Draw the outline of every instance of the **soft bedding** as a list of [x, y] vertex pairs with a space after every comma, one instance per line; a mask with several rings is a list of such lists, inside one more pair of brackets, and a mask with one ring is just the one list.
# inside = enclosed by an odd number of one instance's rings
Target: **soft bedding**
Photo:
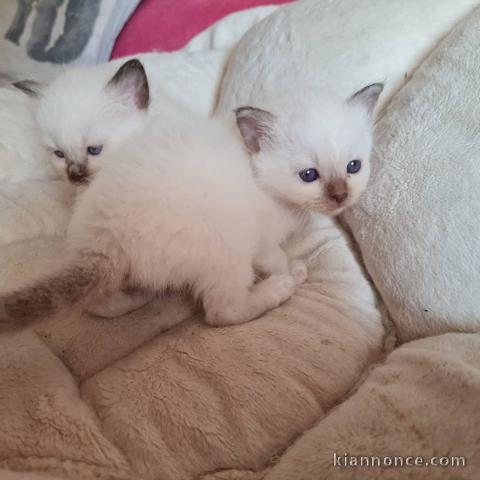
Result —
[[[347, 449], [352, 454], [466, 455], [469, 465], [464, 470], [362, 470], [362, 478], [440, 478], [477, 478], [480, 438], [476, 408], [479, 390], [478, 334], [452, 334], [403, 345], [385, 360], [385, 330], [373, 291], [341, 231], [331, 220], [319, 218], [309, 231], [302, 232], [288, 245], [292, 255], [306, 259], [309, 269], [308, 280], [288, 303], [249, 324], [219, 329], [207, 328], [193, 305], [179, 295], [161, 299], [123, 317], [105, 321], [72, 310], [30, 330], [0, 334], [0, 478], [127, 479], [277, 479], [358, 478], [358, 471], [334, 468], [331, 458], [333, 449]], [[73, 197], [66, 187], [46, 174], [39, 178], [41, 159], [30, 179], [25, 173], [1, 178], [0, 234], [0, 292], [16, 287], [46, 271], [63, 249], [62, 234]], [[425, 16], [412, 26], [411, 57], [406, 54], [391, 75], [399, 85], [405, 65], [412, 71], [419, 60], [468, 10], [467, 2], [452, 2], [448, 13], [440, 8], [438, 17], [421, 8]], [[205, 61], [205, 80], [185, 92], [174, 86], [176, 75], [170, 68], [168, 91], [181, 93], [198, 107], [199, 97], [213, 98], [217, 79], [211, 62]], [[385, 114], [377, 148], [388, 144], [393, 127], [388, 123], [398, 108], [403, 116], [397, 121], [413, 123], [403, 102]], [[180, 52], [163, 57], [182, 75], [188, 68], [189, 57]], [[343, 2], [338, 2], [342, 15], [363, 20], [364, 5], [359, 1], [346, 13]], [[348, 82], [362, 84], [371, 67], [356, 72]], [[339, 12], [324, 0], [324, 22]], [[369, 38], [373, 47], [378, 38], [367, 29], [362, 41], [368, 52]], [[8, 146], [10, 131], [0, 123], [0, 143]], [[453, 416], [460, 433], [450, 442]], [[377, 2], [387, 16], [392, 2]], [[1, 154], [0, 165], [12, 165], [12, 158]], [[239, 76], [248, 87], [246, 71]], [[18, 223], [23, 214], [28, 221]]]
[[[28, 332], [0, 336], [0, 358], [2, 377], [0, 392], [0, 415], [5, 418], [0, 435], [0, 467], [18, 470], [45, 470], [75, 478], [158, 478], [172, 479], [195, 478], [201, 474], [227, 468], [260, 468], [321, 417], [347, 393], [365, 369], [381, 355], [384, 332], [371, 290], [348, 248], [346, 241], [329, 220], [323, 220], [291, 246], [297, 255], [307, 258], [309, 265], [309, 280], [291, 301], [257, 321], [231, 328], [215, 329], [205, 326], [198, 314], [160, 335], [161, 331], [191, 315], [188, 304], [178, 298], [162, 299], [144, 309], [115, 320], [100, 320], [72, 311]], [[18, 285], [39, 274], [61, 251], [62, 239], [43, 238], [21, 245], [10, 245], [1, 268], [12, 283]]]
[[393, 93], [411, 77], [419, 63], [428, 55], [431, 50], [449, 31], [454, 23], [470, 12], [477, 3], [473, 0], [418, 1], [414, 0], [343, 0], [334, 2], [311, 0], [305, 0], [283, 7], [248, 31], [233, 52], [221, 89], [217, 108], [218, 112], [229, 112], [232, 107], [244, 104], [252, 104], [275, 109], [277, 99], [286, 94], [294, 85], [296, 89], [311, 87], [329, 91], [346, 99], [365, 85], [383, 81], [386, 87], [379, 100], [378, 111], [387, 103]]
[[[115, 43], [111, 58], [116, 58], [151, 51], [173, 51], [184, 47], [190, 39], [206, 29], [223, 17], [238, 11], [245, 11], [250, 20], [249, 24], [252, 25], [252, 9], [256, 7], [267, 6], [256, 10], [262, 10], [272, 11], [275, 5], [287, 3], [293, 0], [229, 0], [228, 2], [215, 0], [204, 0], [200, 2], [193, 0], [143, 0], [122, 30]], [[233, 30], [238, 30], [238, 25]]]
[[478, 240], [480, 236], [480, 173], [477, 167], [480, 156], [480, 113], [478, 107], [478, 96], [480, 60], [480, 13], [477, 8], [424, 63], [399, 95], [394, 98], [386, 116], [377, 126], [378, 136], [389, 140], [377, 144], [369, 193], [345, 217], [361, 250], [365, 265], [388, 307], [400, 338], [404, 340], [454, 331], [480, 332], [480, 246]]

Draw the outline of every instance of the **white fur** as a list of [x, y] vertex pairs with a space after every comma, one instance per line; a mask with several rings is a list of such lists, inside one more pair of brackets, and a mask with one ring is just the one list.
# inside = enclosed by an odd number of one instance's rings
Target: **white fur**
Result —
[[[90, 186], [79, 199], [69, 229], [69, 238], [72, 248], [94, 250], [108, 256], [116, 252], [128, 266], [129, 282], [146, 290], [160, 291], [168, 287], [181, 288], [189, 285], [196, 297], [202, 299], [208, 322], [216, 325], [237, 323], [249, 320], [278, 305], [292, 295], [295, 283], [280, 245], [298, 225], [299, 219], [294, 213], [278, 204], [260, 190], [253, 179], [248, 157], [234, 132], [222, 122], [211, 118], [184, 119], [184, 126], [167, 128], [153, 120], [143, 133], [132, 136], [116, 150], [107, 152], [105, 165]], [[254, 265], [272, 276], [254, 286]], [[304, 272], [293, 264], [293, 273], [303, 282]]]
[[[120, 97], [113, 99], [106, 88], [112, 72], [92, 67], [79, 67], [66, 70], [41, 91], [37, 111], [37, 121], [41, 131], [44, 144], [50, 154], [51, 161], [58, 172], [66, 178], [66, 160], [78, 165], [88, 165], [89, 174], [94, 176], [104, 163], [103, 158], [106, 153], [125, 138], [141, 128], [142, 121], [146, 116], [146, 112], [135, 108], [127, 99]], [[103, 151], [99, 156], [88, 155], [87, 146], [103, 145]], [[58, 158], [54, 153], [55, 149], [64, 152], [65, 158]]]
[[[86, 151], [87, 146], [103, 145], [107, 150], [117, 143], [117, 139], [128, 135], [131, 116], [121, 114], [112, 117], [105, 95], [105, 86], [123, 64], [134, 57], [115, 60], [103, 65], [57, 68], [48, 86], [41, 88], [37, 108], [37, 118], [44, 142], [53, 164], [60, 175], [66, 177], [65, 161], [53, 155], [53, 150], [62, 150], [80, 165], [88, 160], [92, 177], [103, 165], [103, 154], [97, 157], [87, 156]], [[150, 94], [149, 114], [160, 115], [167, 111], [167, 123], [176, 110], [191, 111], [208, 114], [213, 103], [214, 89], [210, 87], [222, 67], [225, 55], [220, 52], [213, 54], [208, 58], [201, 52], [190, 54], [183, 52], [169, 54], [153, 52], [136, 56], [143, 64], [148, 77]], [[211, 64], [211, 70], [205, 71], [205, 64]], [[146, 112], [131, 112], [136, 115], [142, 115]]]
[[[300, 95], [286, 95], [278, 105], [270, 125], [268, 138], [262, 144], [259, 152], [252, 155], [252, 163], [257, 181], [265, 191], [275, 198], [286, 202], [303, 210], [311, 210], [330, 215], [334, 215], [356, 202], [367, 185], [370, 172], [370, 155], [372, 147], [372, 118], [366, 105], [360, 101], [354, 102], [337, 98], [333, 95], [316, 92], [305, 92]], [[346, 181], [348, 192], [345, 202], [339, 205], [328, 195], [326, 189], [327, 185], [339, 179]], [[315, 167], [321, 177], [316, 181], [308, 183], [301, 180], [298, 172]], [[354, 174], [347, 173], [347, 164], [353, 160], [361, 160], [362, 166], [359, 172]]]

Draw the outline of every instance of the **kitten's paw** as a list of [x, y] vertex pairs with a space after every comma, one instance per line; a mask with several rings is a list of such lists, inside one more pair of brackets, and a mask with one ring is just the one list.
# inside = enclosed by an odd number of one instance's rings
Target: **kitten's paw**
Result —
[[296, 282], [292, 275], [273, 275], [265, 280], [266, 284], [265, 287], [268, 288], [270, 298], [272, 299], [272, 308], [278, 306], [289, 299], [295, 292]]
[[301, 260], [293, 260], [289, 262], [290, 275], [294, 278], [297, 285], [299, 285], [305, 282], [307, 278], [308, 274], [308, 270], [306, 264]]
[[127, 314], [142, 307], [154, 299], [154, 295], [142, 292], [129, 294], [122, 291], [114, 293], [109, 297], [87, 309], [87, 313], [104, 318], [116, 318]]

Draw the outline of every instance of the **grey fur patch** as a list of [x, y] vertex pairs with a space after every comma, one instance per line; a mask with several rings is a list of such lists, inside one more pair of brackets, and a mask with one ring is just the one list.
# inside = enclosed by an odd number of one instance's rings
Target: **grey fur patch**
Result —
[[113, 89], [128, 90], [132, 89], [135, 104], [138, 109], [148, 109], [150, 98], [148, 81], [146, 73], [142, 64], [138, 59], [132, 59], [123, 64], [112, 78], [107, 85], [107, 88]]
[[5, 314], [0, 317], [0, 324], [7, 325], [24, 325], [36, 320], [52, 316], [67, 307], [71, 307], [82, 302], [87, 302], [97, 297], [105, 294], [105, 292], [118, 287], [117, 283], [122, 282], [122, 277], [116, 274], [109, 258], [99, 253], [90, 253], [81, 259], [81, 263], [66, 269], [53, 276], [0, 299], [0, 304], [3, 304]]
[[27, 324], [31, 321], [33, 312], [39, 316], [48, 316], [54, 313], [54, 305], [50, 290], [48, 286], [38, 285], [40, 286], [24, 290], [12, 294], [5, 299], [4, 306], [5, 312], [8, 318], [15, 321], [15, 323]]

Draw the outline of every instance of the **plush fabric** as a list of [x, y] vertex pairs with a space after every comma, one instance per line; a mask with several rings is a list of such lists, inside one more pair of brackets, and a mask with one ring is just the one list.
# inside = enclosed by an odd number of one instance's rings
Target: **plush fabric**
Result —
[[365, 85], [376, 82], [385, 82], [385, 89], [378, 106], [384, 105], [395, 91], [410, 78], [418, 64], [439, 40], [449, 32], [453, 23], [471, 11], [478, 2], [471, 0], [420, 1], [414, 0], [350, 0], [334, 1], [304, 0], [283, 7], [249, 30], [239, 43], [230, 59], [221, 88], [217, 111], [221, 113], [229, 113], [235, 106], [252, 104], [274, 109], [278, 97], [286, 94], [293, 88], [301, 90], [307, 86], [331, 91], [346, 98]]
[[182, 51], [190, 52], [205, 51], [213, 47], [216, 49], [231, 49], [237, 44], [240, 37], [248, 31], [251, 27], [271, 14], [279, 8], [284, 8], [274, 5], [268, 5], [240, 11], [231, 14], [227, 16], [221, 21], [214, 24], [191, 39]]
[[[31, 331], [0, 335], [0, 415], [4, 420], [0, 435], [0, 467], [16, 470], [48, 471], [74, 478], [162, 478], [176, 480], [226, 468], [260, 468], [320, 418], [345, 395], [367, 367], [379, 358], [382, 350], [383, 329], [371, 290], [337, 228], [325, 219], [292, 244], [292, 254], [307, 258], [309, 266], [309, 280], [287, 304], [256, 321], [235, 327], [216, 329], [205, 326], [198, 315], [159, 336], [160, 331], [190, 316], [189, 305], [177, 298], [162, 299], [123, 318], [107, 320], [86, 317], [73, 310]], [[44, 271], [62, 251], [62, 239], [45, 237], [3, 247], [2, 275], [9, 280], [9, 287], [20, 285]]]
[[[480, 472], [480, 417], [478, 413], [478, 399], [480, 395], [480, 334], [447, 334], [412, 342], [391, 353], [382, 366], [376, 368], [354, 394], [298, 440], [280, 459], [277, 465], [254, 476], [249, 472], [233, 471], [207, 477], [203, 480], [359, 480], [395, 480], [412, 479], [439, 480], [454, 479], [477, 480]], [[441, 457], [464, 457], [465, 466], [369, 467], [341, 467], [334, 462], [333, 452], [343, 459], [345, 454], [352, 456], [380, 456], [387, 466], [389, 461], [385, 457], [405, 457], [421, 457], [426, 462], [439, 462]]]
[[480, 113], [477, 107], [478, 89], [478, 73], [480, 66], [480, 11], [476, 10], [448, 36], [443, 43], [421, 66], [414, 77], [394, 99], [377, 127], [378, 141], [373, 161], [373, 170], [369, 191], [355, 208], [344, 215], [360, 247], [365, 264], [390, 312], [402, 340], [452, 331], [480, 332], [480, 247], [478, 241], [480, 234], [480, 171], [477, 167], [480, 156]]
[[250, 9], [264, 5], [277, 5], [287, 3], [293, 0], [231, 0], [227, 1], [207, 0], [200, 2], [193, 0], [143, 0], [123, 29], [116, 41], [112, 54], [112, 58], [116, 58], [154, 50], [159, 51], [173, 51], [184, 47], [190, 39], [227, 15], [237, 11]]

